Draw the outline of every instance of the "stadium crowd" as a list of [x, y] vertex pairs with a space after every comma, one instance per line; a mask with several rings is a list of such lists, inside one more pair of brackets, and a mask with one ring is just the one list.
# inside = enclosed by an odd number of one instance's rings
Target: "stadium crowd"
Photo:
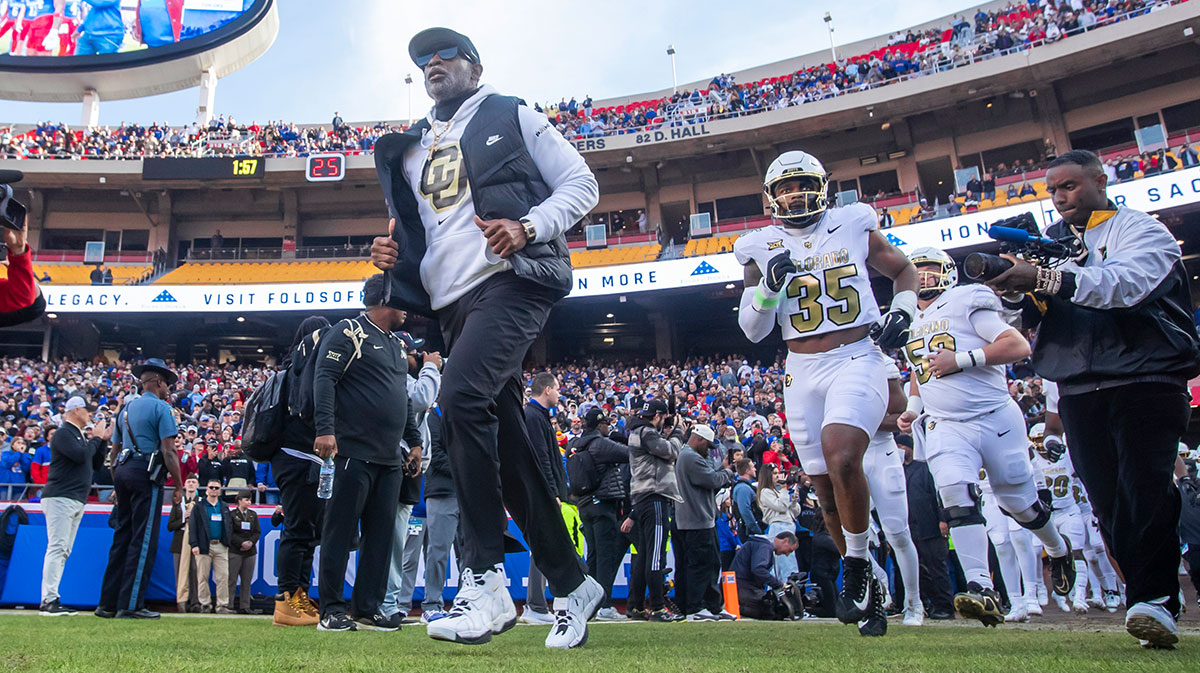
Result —
[[[738, 82], [734, 75], [718, 74], [702, 89], [678, 91], [665, 98], [597, 108], [589, 95], [580, 102], [575, 97], [535, 108], [546, 113], [568, 140], [623, 134], [791, 107], [928, 75], [1067, 38], [1110, 23], [1126, 20], [1171, 4], [1175, 0], [1077, 0], [1059, 2], [1032, 0], [969, 16], [955, 16], [950, 26], [894, 34], [885, 46], [870, 52], [752, 82]], [[365, 125], [346, 124], [336, 112], [331, 126], [304, 126], [282, 121], [239, 123], [232, 116], [215, 118], [209, 125], [171, 126], [165, 122], [73, 129], [62, 123], [45, 122], [28, 131], [17, 132], [13, 127], [0, 128], [0, 157], [16, 159], [128, 159], [148, 157], [239, 156], [294, 157], [319, 152], [367, 153], [382, 134], [404, 128], [383, 122]]]
[[[782, 400], [784, 372], [782, 354], [773, 361], [751, 361], [740, 357], [695, 357], [672, 363], [572, 362], [556, 364], [549, 379], [542, 369], [525, 372], [529, 408], [547, 409], [556, 444], [551, 450], [563, 462], [583, 442], [598, 435], [624, 446], [647, 404], [657, 400], [677, 418], [681, 436], [712, 438], [711, 443], [689, 442], [707, 466], [705, 474], [720, 475], [708, 491], [681, 488], [680, 512], [695, 498], [719, 503], [715, 510], [720, 568], [740, 572], [736, 552], [761, 533], [795, 530], [795, 565], [769, 569], [781, 583], [791, 579], [804, 595], [804, 609], [817, 616], [832, 616], [831, 605], [820, 596], [834, 596], [838, 560], [821, 521], [820, 510], [790, 442]], [[175, 440], [184, 479], [185, 499], [174, 506], [168, 523], [177, 570], [194, 547], [189, 571], [179, 583], [179, 610], [229, 612], [250, 609], [248, 591], [235, 603], [235, 587], [240, 576], [245, 587], [258, 540], [257, 515], [246, 514], [248, 505], [279, 503], [269, 464], [253, 462], [241, 452], [242, 414], [250, 394], [272, 371], [259, 365], [207, 362], [178, 366], [179, 380], [168, 400], [181, 432]], [[119, 362], [59, 360], [49, 363], [20, 358], [0, 358], [0, 499], [36, 501], [50, 464], [50, 439], [62, 423], [65, 401], [78, 394], [97, 406], [92, 423], [110, 425], [118, 409], [138, 391], [130, 371], [136, 353], [122, 353]], [[911, 459], [911, 442], [901, 436], [906, 454], [912, 536], [933, 536], [949, 563], [934, 571], [940, 564], [922, 557], [921, 589], [929, 618], [954, 618], [950, 597], [955, 582], [954, 553], [944, 547], [944, 521], [933, 490], [919, 488], [923, 463]], [[1047, 407], [1041, 381], [1026, 361], [1009, 367], [1010, 391], [1031, 426], [1042, 421]], [[180, 533], [198, 507], [255, 522], [252, 536], [248, 527], [234, 526], [239, 539], [212, 546], [205, 533]], [[615, 544], [621, 558], [630, 541], [614, 528], [605, 542], [595, 539], [598, 532], [577, 514], [564, 517], [588, 539], [589, 567], [595, 570], [597, 547]], [[666, 597], [656, 619], [680, 619], [685, 610], [687, 572], [676, 563], [674, 598]], [[113, 490], [107, 467], [95, 470], [90, 501], [109, 502]], [[622, 518], [628, 513], [629, 482], [596, 491], [595, 497], [614, 499]], [[577, 498], [564, 482], [559, 485], [563, 502], [586, 508], [592, 496]], [[631, 599], [627, 611], [632, 617], [651, 618], [654, 596], [646, 607]], [[886, 566], [888, 543], [877, 530], [876, 554]], [[424, 601], [427, 620], [441, 616], [437, 598]], [[672, 532], [677, 551], [687, 538], [678, 521]], [[896, 606], [902, 605], [903, 584], [892, 581]], [[217, 582], [215, 602], [208, 592], [209, 572]], [[609, 600], [605, 608], [612, 619], [621, 619]], [[777, 544], [774, 553], [788, 557], [789, 547]], [[548, 467], [551, 483], [565, 471]], [[904, 378], [909, 376], [902, 359], [895, 358]], [[527, 607], [527, 621], [539, 618]], [[718, 611], [704, 611], [719, 620]]]

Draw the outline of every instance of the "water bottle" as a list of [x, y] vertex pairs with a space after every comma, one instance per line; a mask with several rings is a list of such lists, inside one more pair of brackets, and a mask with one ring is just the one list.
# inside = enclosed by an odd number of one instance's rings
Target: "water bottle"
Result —
[[318, 499], [328, 499], [332, 496], [332, 491], [335, 469], [332, 455], [324, 461], [320, 469], [319, 480], [317, 492]]

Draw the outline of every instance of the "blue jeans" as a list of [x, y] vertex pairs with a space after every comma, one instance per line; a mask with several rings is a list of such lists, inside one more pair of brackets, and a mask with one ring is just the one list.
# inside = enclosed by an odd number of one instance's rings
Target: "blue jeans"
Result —
[[82, 33], [78, 39], [75, 55], [91, 55], [116, 53], [120, 48], [123, 42], [124, 35], [109, 36], [103, 35], [93, 35], [86, 33]]

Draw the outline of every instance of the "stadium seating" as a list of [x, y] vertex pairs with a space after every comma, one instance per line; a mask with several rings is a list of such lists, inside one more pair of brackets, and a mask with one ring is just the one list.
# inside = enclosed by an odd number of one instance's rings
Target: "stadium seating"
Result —
[[[50, 284], [67, 285], [91, 285], [90, 273], [97, 267], [93, 265], [73, 264], [34, 263], [33, 268], [36, 278], [42, 278], [44, 273], [51, 277]], [[106, 267], [112, 271], [113, 279], [113, 285], [124, 285], [145, 280], [150, 274], [152, 270], [151, 264], [131, 264], [127, 265], [111, 264]]]
[[728, 252], [732, 252], [734, 243], [740, 235], [736, 234], [730, 234], [728, 235], [693, 239], [689, 240], [684, 249], [683, 256], [698, 256]]
[[236, 262], [215, 263], [195, 262], [186, 264], [166, 274], [157, 280], [157, 284], [232, 284], [360, 281], [379, 271], [367, 260], [352, 261]]
[[614, 248], [607, 248], [595, 250], [582, 250], [571, 253], [571, 261], [574, 268], [579, 268], [643, 262], [656, 260], [661, 252], [661, 245], [655, 243]]

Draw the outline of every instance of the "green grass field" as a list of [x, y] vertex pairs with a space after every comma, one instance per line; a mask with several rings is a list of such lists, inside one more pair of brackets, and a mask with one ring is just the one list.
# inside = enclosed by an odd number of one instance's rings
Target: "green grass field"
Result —
[[252, 673], [333, 671], [339, 673], [391, 671], [556, 673], [708, 671], [735, 672], [938, 671], [1065, 673], [1071, 671], [1155, 672], [1195, 671], [1200, 667], [1200, 637], [1186, 636], [1176, 651], [1142, 651], [1128, 635], [1114, 631], [1003, 628], [993, 631], [961, 624], [911, 628], [893, 626], [885, 639], [862, 639], [852, 627], [823, 623], [649, 624], [594, 624], [586, 647], [568, 652], [546, 650], [542, 644], [548, 628], [519, 626], [487, 645], [470, 647], [431, 641], [420, 626], [405, 627], [401, 632], [320, 633], [312, 629], [277, 628], [264, 618], [167, 618], [154, 622], [102, 621], [84, 613], [76, 617], [46, 618], [12, 614], [0, 616], [0, 670], [72, 673], [130, 671], [244, 672]]

